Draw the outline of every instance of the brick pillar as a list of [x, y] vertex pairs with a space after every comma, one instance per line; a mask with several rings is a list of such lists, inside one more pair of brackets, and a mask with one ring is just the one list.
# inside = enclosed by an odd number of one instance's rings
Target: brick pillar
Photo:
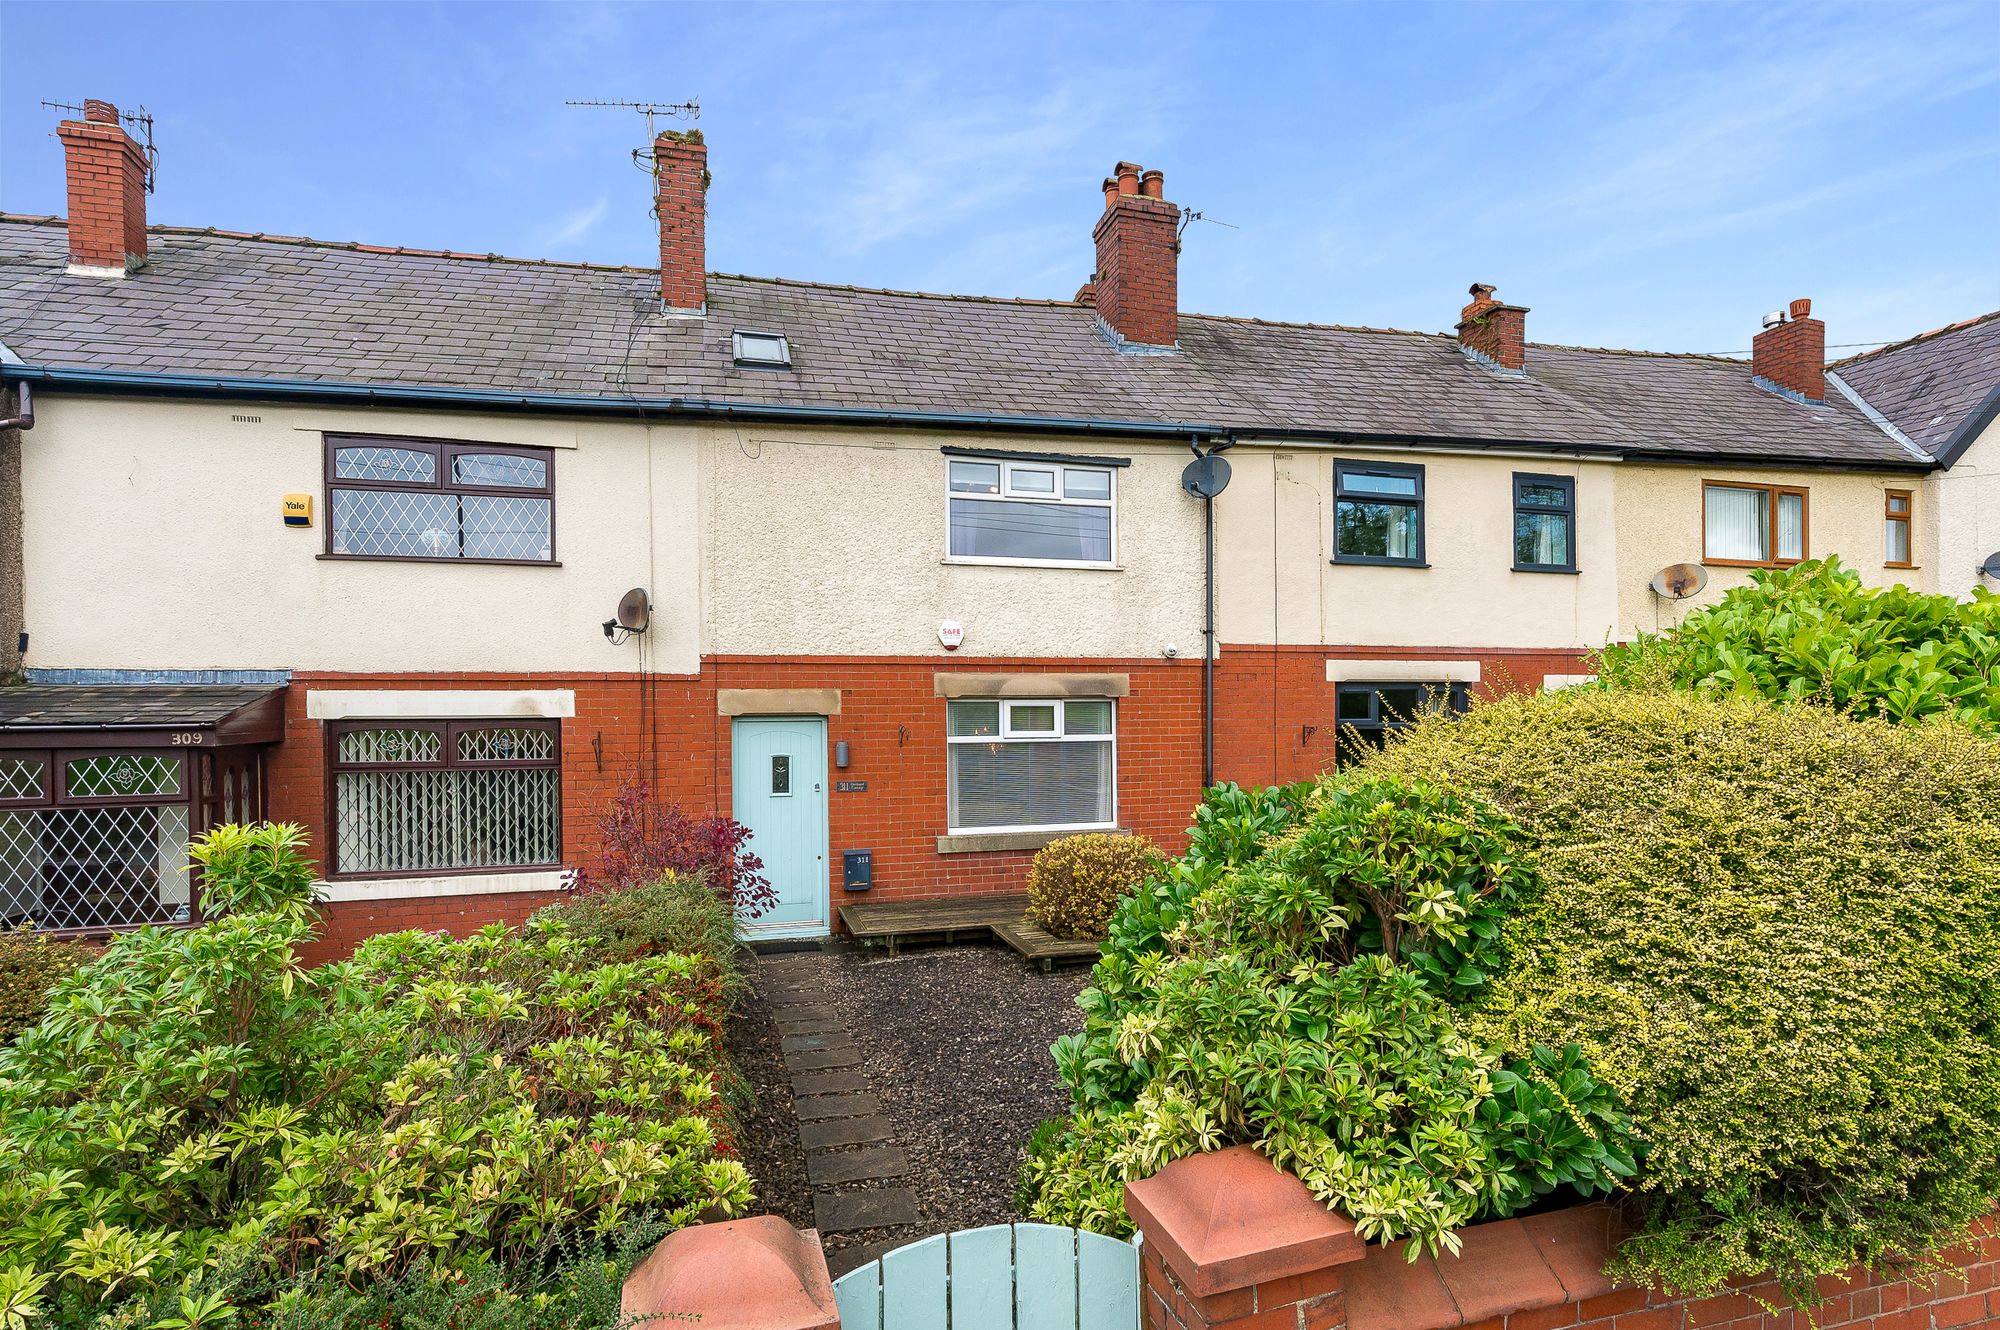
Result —
[[1346, 1325], [1343, 1267], [1364, 1257], [1366, 1249], [1351, 1221], [1326, 1209], [1296, 1177], [1278, 1169], [1246, 1145], [1178, 1160], [1153, 1177], [1126, 1186], [1126, 1209], [1143, 1235], [1141, 1308], [1144, 1330], [1338, 1330]]
[[1102, 319], [1127, 343], [1164, 347], [1176, 346], [1178, 334], [1177, 283], [1179, 209], [1163, 198], [1163, 177], [1159, 171], [1143, 171], [1136, 164], [1119, 162], [1113, 177], [1104, 180], [1105, 210], [1095, 228], [1096, 270], [1092, 284], [1094, 305]]
[[705, 198], [709, 180], [705, 144], [698, 129], [682, 133], [662, 133], [655, 140], [656, 207], [660, 240], [660, 287], [662, 302], [671, 309], [694, 311], [705, 309]]
[[85, 102], [85, 119], [61, 121], [57, 132], [65, 150], [70, 264], [72, 273], [123, 276], [143, 265], [147, 255], [146, 206], [145, 201], [147, 164], [144, 151], [122, 128], [117, 106], [94, 99]]
[[692, 1227], [670, 1234], [629, 1276], [622, 1291], [621, 1312], [624, 1318], [660, 1317], [661, 1323], [693, 1322], [706, 1330], [839, 1330], [840, 1323], [825, 1259], [816, 1231], [798, 1231], [777, 1216], [766, 1216]]
[[1811, 316], [1811, 300], [1801, 299], [1790, 302], [1787, 318], [1768, 327], [1753, 338], [1753, 376], [1767, 384], [1798, 395], [1811, 402], [1823, 402], [1825, 394], [1825, 324]]
[[1463, 307], [1456, 332], [1461, 345], [1506, 369], [1518, 371], [1525, 369], [1525, 320], [1528, 309], [1522, 306], [1505, 304], [1495, 299], [1495, 288], [1485, 283], [1474, 283], [1470, 289], [1473, 300]]

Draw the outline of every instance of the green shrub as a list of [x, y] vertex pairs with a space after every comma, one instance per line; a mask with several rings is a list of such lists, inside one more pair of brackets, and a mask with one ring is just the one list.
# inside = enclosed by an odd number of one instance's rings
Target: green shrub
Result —
[[1188, 903], [1233, 867], [1258, 855], [1265, 843], [1291, 825], [1301, 815], [1311, 784], [1303, 782], [1294, 785], [1246, 790], [1230, 782], [1210, 787], [1195, 811], [1184, 855], [1158, 863], [1155, 873], [1122, 900], [1109, 919], [1107, 940], [1111, 951], [1129, 955], [1162, 949], [1165, 936], [1184, 917]]
[[96, 955], [99, 949], [96, 944], [72, 939], [51, 938], [32, 929], [0, 931], [0, 1043], [5, 1043], [40, 1020], [48, 990], [60, 979]]
[[2000, 744], [1953, 724], [1904, 727], [1754, 699], [1706, 700], [1680, 693], [1592, 692], [1493, 702], [1454, 722], [1425, 722], [1370, 763], [1380, 776], [1435, 783], [1503, 809], [1544, 885], [1502, 928], [1507, 963], [1464, 1018], [1469, 1032], [1509, 1053], [1572, 1042], [1627, 1106], [1647, 1154], [1638, 1185], [1648, 1221], [1620, 1255], [1624, 1273], [1687, 1291], [1711, 1291], [1728, 1278], [1772, 1269], [1802, 1296], [1814, 1277], [1899, 1256], [1920, 1257], [1984, 1212], [2000, 1193]]
[[602, 961], [620, 961], [670, 953], [698, 953], [712, 960], [723, 973], [732, 994], [741, 980], [733, 960], [740, 944], [737, 922], [729, 904], [712, 889], [704, 877], [666, 872], [648, 884], [575, 893], [561, 903], [538, 910], [536, 919], [561, 923], [571, 937]]
[[1718, 604], [1696, 611], [1673, 630], [1603, 652], [1598, 671], [1607, 684], [1620, 687], [1689, 689], [1711, 696], [1759, 696], [1788, 701], [1811, 700], [1861, 715], [1880, 715], [1904, 724], [1944, 715], [1989, 731], [2000, 730], [2000, 598], [1979, 587], [1970, 601], [1918, 593], [1904, 587], [1870, 588], [1835, 558], [1752, 574], [1752, 585], [1731, 589]]
[[224, 824], [193, 840], [189, 848], [190, 857], [201, 866], [201, 912], [208, 919], [244, 912], [276, 913], [304, 918], [312, 912], [314, 900], [314, 863], [303, 855], [307, 836], [298, 824]]
[[1158, 860], [1158, 852], [1143, 838], [1123, 834], [1091, 833], [1057, 838], [1038, 851], [1031, 862], [1028, 879], [1031, 918], [1058, 938], [1102, 940], [1112, 911], [1149, 873]]
[[[143, 929], [122, 936], [52, 989], [45, 1019], [0, 1054], [0, 1271], [33, 1271], [0, 1295], [70, 1324], [151, 1305], [233, 1306], [230, 1281], [300, 1278], [365, 1290], [426, 1270], [457, 1275], [492, 1265], [519, 1288], [536, 1289], [563, 1252], [612, 1243], [630, 1222], [652, 1216], [677, 1227], [710, 1208], [736, 1213], [749, 1202], [749, 1178], [729, 1153], [729, 1124], [717, 1091], [725, 974], [708, 957], [674, 952], [602, 964], [555, 919], [516, 932], [496, 926], [464, 940], [414, 932], [373, 938], [348, 962], [306, 971], [296, 957], [312, 926], [289, 892], [259, 897], [278, 909], [228, 914], [194, 929]], [[290, 881], [289, 858], [270, 854], [268, 882]], [[240, 843], [278, 849], [283, 836]]]
[[1587, 1194], [1607, 1190], [1632, 1169], [1622, 1113], [1571, 1048], [1529, 1048], [1505, 1066], [1465, 1033], [1451, 1003], [1479, 991], [1504, 962], [1498, 947], [1504, 913], [1533, 883], [1509, 849], [1510, 824], [1491, 809], [1424, 784], [1352, 778], [1303, 794], [1223, 801], [1252, 816], [1250, 835], [1239, 818], [1205, 845], [1206, 866], [1182, 865], [1181, 881], [1203, 872], [1210, 883], [1174, 906], [1179, 918], [1145, 949], [1108, 948], [1080, 1002], [1086, 1026], [1053, 1049], [1077, 1111], [1068, 1131], [1042, 1139], [1023, 1176], [1034, 1218], [1123, 1231], [1122, 1184], [1185, 1154], [1249, 1140], [1378, 1241], [1407, 1235], [1416, 1250], [1456, 1246], [1451, 1230], [1481, 1215], [1510, 1213], [1559, 1185]]

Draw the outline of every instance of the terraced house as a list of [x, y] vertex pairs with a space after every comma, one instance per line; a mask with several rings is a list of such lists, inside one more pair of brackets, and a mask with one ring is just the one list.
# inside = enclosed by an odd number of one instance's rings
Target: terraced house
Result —
[[1524, 309], [1477, 285], [1451, 333], [1282, 325], [1178, 310], [1179, 217], [1159, 175], [1124, 163], [1104, 182], [1092, 277], [1070, 301], [947, 297], [707, 273], [704, 144], [671, 134], [653, 144], [660, 268], [608, 268], [148, 224], [148, 159], [107, 103], [63, 124], [70, 216], [0, 219], [0, 375], [14, 392], [0, 474], [0, 538], [26, 683], [0, 691], [0, 913], [47, 927], [96, 930], [199, 916], [199, 886], [183, 873], [187, 836], [221, 820], [267, 816], [306, 824], [327, 877], [329, 952], [379, 928], [519, 919], [595, 855], [598, 815], [624, 781], [747, 824], [781, 899], [753, 928], [773, 937], [826, 932], [841, 901], [1017, 889], [1032, 850], [1064, 830], [1122, 827], [1171, 845], [1205, 781], [1297, 778], [1404, 721], [1416, 704], [1571, 681], [1591, 649], [1684, 611], [1647, 588], [1664, 564], [1704, 565], [1710, 598], [1754, 569], [1835, 552], [1879, 580], [1928, 580], [1926, 559], [1883, 557], [1898, 494], [1909, 552], [1941, 540], [1931, 454], [1855, 393], [1827, 390], [1821, 325], [1801, 306], [1759, 335], [1755, 362], [1536, 345]]

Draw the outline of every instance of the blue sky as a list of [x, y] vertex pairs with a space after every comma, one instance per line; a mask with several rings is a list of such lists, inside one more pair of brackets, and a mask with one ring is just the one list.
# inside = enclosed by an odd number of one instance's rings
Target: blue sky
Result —
[[161, 155], [154, 222], [643, 265], [656, 260], [646, 179], [629, 163], [644, 126], [630, 111], [565, 108], [565, 98], [699, 100], [711, 154], [711, 269], [910, 289], [1067, 298], [1089, 270], [1099, 181], [1120, 157], [1164, 170], [1168, 197], [1233, 226], [1194, 224], [1181, 262], [1184, 310], [1430, 330], [1448, 328], [1474, 279], [1527, 306], [1534, 340], [1706, 352], [1745, 351], [1762, 311], [1810, 295], [1835, 344], [1892, 339], [2000, 306], [2000, 5], [1881, 4], [922, 5], [45, 4], [0, 4], [0, 209], [62, 212], [60, 151], [41, 100], [105, 99], [153, 111]]

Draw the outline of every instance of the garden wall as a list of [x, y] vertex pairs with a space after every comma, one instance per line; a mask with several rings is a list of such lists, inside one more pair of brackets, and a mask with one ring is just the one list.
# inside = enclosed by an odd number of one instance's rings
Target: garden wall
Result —
[[[1462, 1253], [1407, 1262], [1400, 1246], [1365, 1245], [1348, 1219], [1324, 1208], [1296, 1178], [1275, 1168], [1246, 1145], [1176, 1161], [1154, 1177], [1127, 1186], [1127, 1209], [1142, 1234], [1139, 1322], [1147, 1330], [1724, 1330], [1947, 1330], [1951, 1327], [2000, 1325], [2000, 1211], [1981, 1222], [1944, 1258], [1958, 1269], [1933, 1280], [1878, 1279], [1862, 1271], [1819, 1283], [1824, 1300], [1811, 1315], [1764, 1308], [1788, 1302], [1774, 1283], [1746, 1283], [1714, 1297], [1678, 1298], [1617, 1285], [1602, 1273], [1621, 1236], [1614, 1208], [1596, 1204], [1461, 1229]], [[817, 1237], [766, 1216], [675, 1233], [633, 1273], [624, 1290], [627, 1315], [677, 1314], [723, 1330], [836, 1330], [840, 1322]], [[972, 1309], [1008, 1322], [1010, 1307]], [[880, 1330], [914, 1330], [890, 1317]]]

